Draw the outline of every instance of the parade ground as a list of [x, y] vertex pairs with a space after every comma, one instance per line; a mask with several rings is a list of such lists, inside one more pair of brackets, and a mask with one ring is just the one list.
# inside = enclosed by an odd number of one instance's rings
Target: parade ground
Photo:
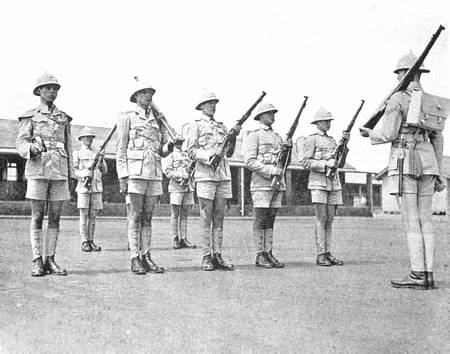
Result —
[[[126, 234], [126, 224], [124, 218], [102, 218], [98, 220], [96, 242], [104, 248], [100, 253], [81, 253], [77, 218], [62, 219], [56, 262], [68, 270], [68, 277], [47, 276], [40, 278], [30, 277], [31, 255], [28, 233], [29, 218], [0, 217], [0, 352], [13, 353], [173, 352], [256, 353], [280, 352], [321, 353], [401, 353], [450, 353], [450, 235], [447, 216], [435, 216], [436, 248], [435, 276], [439, 288], [432, 291], [394, 289], [388, 284], [391, 279], [406, 276], [408, 271], [407, 249], [399, 215], [381, 215], [373, 218], [337, 217], [334, 226], [334, 253], [345, 261], [344, 267], [319, 267], [315, 265], [314, 219], [310, 217], [276, 219], [274, 254], [287, 265], [284, 269], [261, 269], [254, 266], [255, 257], [251, 218], [229, 218], [225, 220], [224, 241], [224, 259], [233, 261], [237, 269], [233, 272], [200, 272], [201, 250], [173, 250], [168, 218], [158, 218], [153, 221], [154, 237], [152, 258], [168, 270], [165, 274], [137, 276], [131, 273]], [[193, 218], [189, 221], [191, 240], [199, 245], [199, 219]]]

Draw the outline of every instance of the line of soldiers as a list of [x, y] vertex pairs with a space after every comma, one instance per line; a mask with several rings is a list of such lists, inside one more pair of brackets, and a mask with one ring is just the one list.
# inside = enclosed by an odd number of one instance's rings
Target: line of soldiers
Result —
[[[121, 192], [126, 194], [128, 203], [127, 232], [131, 261], [131, 271], [135, 274], [162, 273], [166, 270], [152, 260], [152, 218], [153, 210], [162, 191], [162, 177], [164, 172], [170, 180], [171, 228], [174, 248], [196, 248], [187, 240], [187, 214], [193, 203], [194, 184], [199, 203], [202, 249], [201, 269], [208, 272], [217, 269], [232, 271], [235, 266], [223, 259], [224, 214], [227, 200], [232, 197], [230, 167], [227, 160], [234, 152], [235, 139], [224, 148], [222, 142], [227, 133], [226, 125], [214, 119], [218, 99], [214, 93], [206, 92], [194, 107], [200, 113], [194, 122], [183, 126], [183, 135], [172, 138], [166, 124], [162, 124], [160, 110], [153, 103], [154, 88], [148, 82], [137, 82], [129, 100], [135, 104], [133, 108], [119, 115], [117, 126], [116, 164]], [[83, 253], [102, 250], [94, 242], [95, 218], [102, 206], [102, 188], [101, 175], [107, 171], [106, 163], [100, 158], [94, 170], [89, 168], [97, 153], [91, 146], [96, 133], [88, 128], [83, 129], [78, 138], [82, 143], [81, 150], [72, 152], [70, 125], [72, 118], [54, 105], [60, 85], [54, 76], [45, 74], [38, 79], [32, 94], [40, 97], [40, 105], [19, 117], [19, 132], [16, 145], [20, 155], [27, 159], [26, 174], [28, 181], [26, 197], [30, 199], [32, 209], [30, 235], [33, 257], [32, 276], [42, 276], [46, 274], [66, 275], [67, 271], [54, 262], [62, 203], [69, 198], [68, 178], [78, 178], [78, 207], [80, 211], [80, 231]], [[406, 126], [403, 119], [407, 113], [411, 89], [420, 89], [419, 73], [411, 87], [391, 97], [380, 131], [361, 128], [361, 136], [370, 136], [372, 143], [391, 143], [395, 148], [400, 133], [407, 134], [417, 150], [423, 165], [420, 171], [405, 171], [406, 176], [402, 208], [402, 214], [406, 222], [411, 261], [411, 271], [406, 279], [391, 282], [394, 287], [431, 288], [435, 286], [432, 273], [434, 247], [431, 220], [431, 195], [443, 187], [440, 171], [442, 156], [442, 133], [425, 131]], [[250, 133], [245, 148], [245, 166], [252, 171], [251, 192], [254, 209], [253, 236], [256, 249], [255, 266], [267, 268], [281, 268], [285, 266], [273, 254], [274, 223], [283, 195], [271, 187], [271, 178], [283, 175], [283, 170], [276, 166], [275, 161], [283, 146], [292, 146], [292, 140], [284, 141], [272, 128], [277, 110], [271, 103], [260, 102], [253, 118], [261, 123], [259, 129]], [[328, 110], [321, 108], [315, 115], [311, 123], [316, 125], [318, 131], [306, 139], [300, 162], [310, 173], [308, 185], [316, 212], [315, 235], [318, 266], [340, 266], [344, 263], [331, 253], [332, 225], [337, 206], [342, 204], [342, 188], [337, 173], [331, 179], [326, 176], [328, 170], [337, 164], [332, 155], [337, 142], [327, 133], [334, 118]], [[400, 78], [417, 59], [411, 54], [401, 59], [395, 71]], [[209, 163], [211, 156], [222, 156], [216, 169], [212, 169]], [[44, 238], [42, 228], [43, 216], [48, 211], [48, 228]], [[398, 173], [389, 163], [389, 176], [398, 182]], [[195, 173], [192, 180], [189, 170], [190, 163], [195, 163]], [[83, 183], [87, 177], [92, 181], [88, 189]], [[240, 125], [232, 128], [239, 135]], [[283, 181], [281, 191], [286, 190]]]

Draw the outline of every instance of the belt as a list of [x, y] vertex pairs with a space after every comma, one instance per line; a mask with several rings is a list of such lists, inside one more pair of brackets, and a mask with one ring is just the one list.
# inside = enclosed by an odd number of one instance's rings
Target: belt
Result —
[[58, 141], [48, 140], [44, 140], [45, 147], [48, 149], [64, 149], [65, 147], [64, 143]]

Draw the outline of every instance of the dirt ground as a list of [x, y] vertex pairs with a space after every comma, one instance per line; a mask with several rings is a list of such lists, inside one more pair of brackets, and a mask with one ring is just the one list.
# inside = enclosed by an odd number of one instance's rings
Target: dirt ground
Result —
[[[399, 352], [450, 352], [450, 277], [449, 260], [450, 234], [445, 216], [436, 217], [437, 250], [435, 274], [439, 288], [433, 291], [400, 290], [389, 287], [390, 279], [406, 276], [408, 269], [406, 242], [400, 227], [400, 216], [381, 216], [373, 218], [337, 217], [335, 224], [334, 250], [336, 254], [345, 260], [345, 267], [321, 268], [314, 265], [313, 218], [279, 218], [276, 222], [274, 254], [288, 265], [283, 269], [257, 269], [254, 265], [254, 251], [251, 219], [226, 219], [223, 255], [237, 266], [234, 272], [203, 272], [199, 270], [201, 259], [200, 250], [172, 250], [168, 219], [154, 219], [154, 260], [166, 267], [167, 274], [136, 276], [130, 272], [124, 219], [102, 219], [98, 221], [96, 242], [105, 249], [97, 254], [81, 254], [76, 219], [64, 219], [56, 260], [70, 272], [67, 277], [47, 276], [35, 279], [29, 275], [31, 267], [27, 219], [0, 218], [0, 352], [230, 352], [346, 352], [350, 353]], [[198, 219], [190, 219], [190, 239], [199, 245]]]

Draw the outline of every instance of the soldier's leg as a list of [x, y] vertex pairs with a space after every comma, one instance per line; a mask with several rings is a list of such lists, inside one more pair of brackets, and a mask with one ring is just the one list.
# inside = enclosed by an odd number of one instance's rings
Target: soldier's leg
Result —
[[180, 246], [183, 248], [188, 248], [195, 249], [196, 245], [189, 242], [187, 238], [187, 225], [189, 209], [191, 208], [191, 204], [182, 204], [180, 208], [179, 230], [180, 234]]
[[203, 259], [201, 269], [209, 271], [214, 269], [214, 266], [212, 264], [211, 251], [212, 253], [212, 243], [211, 230], [212, 220], [213, 204], [213, 200], [208, 199], [200, 197], [198, 197], [200, 210], [200, 223], [202, 243], [202, 253]]
[[214, 255], [213, 259], [213, 263], [215, 268], [223, 270], [234, 270], [234, 265], [230, 263], [226, 263], [222, 258], [223, 236], [223, 227], [225, 211], [225, 208], [227, 200], [226, 198], [219, 198], [215, 197], [213, 204], [212, 227], [213, 249]]
[[326, 255], [325, 230], [327, 219], [327, 204], [323, 203], [314, 203], [315, 213], [316, 217], [315, 224], [315, 238], [317, 250], [317, 255], [316, 264], [320, 266], [328, 266], [332, 265]]
[[46, 238], [46, 260], [44, 265], [44, 269], [48, 274], [63, 275], [63, 276], [67, 275], [67, 271], [63, 269], [56, 264], [54, 260], [59, 235], [60, 223], [60, 217], [63, 204], [63, 201], [52, 201], [48, 201], [48, 226]]
[[179, 231], [179, 224], [181, 223], [180, 218], [180, 213], [181, 205], [171, 204], [171, 210], [170, 223], [171, 231], [173, 238], [173, 249], [177, 249], [181, 248], [180, 244]]
[[141, 262], [139, 252], [141, 248], [140, 234], [141, 220], [143, 211], [144, 195], [135, 193], [129, 193], [130, 204], [127, 221], [128, 227], [128, 242], [130, 250], [131, 262], [131, 268], [132, 272], [139, 275], [141, 274], [145, 274], [146, 272]]
[[333, 265], [339, 265], [339, 266], [343, 265], [343, 261], [333, 256], [331, 252], [332, 234], [332, 225], [336, 211], [337, 206], [335, 205], [328, 205], [327, 208], [327, 214], [325, 228], [325, 246], [327, 257]]
[[30, 235], [30, 240], [32, 251], [33, 262], [33, 266], [31, 274], [33, 276], [43, 276], [44, 274], [42, 255], [42, 251], [43, 237], [42, 228], [45, 210], [45, 201], [41, 200], [35, 200], [31, 199], [31, 212]]
[[435, 243], [434, 241], [435, 237], [433, 229], [432, 218], [432, 200], [433, 196], [431, 195], [429, 196], [422, 196], [418, 197], [419, 214], [421, 229], [423, 237], [424, 247], [424, 260], [426, 279], [426, 286], [429, 288], [433, 288], [435, 287], [433, 275], [433, 267], [434, 259]]
[[279, 208], [270, 208], [265, 231], [265, 253], [268, 260], [275, 268], [282, 268], [286, 265], [279, 261], [273, 254], [273, 235], [274, 225], [275, 219]]
[[88, 236], [89, 222], [88, 209], [84, 208], [79, 208], [80, 217], [79, 222], [79, 230], [81, 241], [81, 248], [82, 252], [91, 252], [92, 250], [91, 246], [89, 242], [89, 234]]
[[100, 209], [93, 208], [96, 206], [94, 206], [91, 210], [90, 212], [88, 228], [88, 235], [90, 246], [91, 244], [92, 251], [97, 252], [101, 251], [101, 247], [95, 244], [94, 242], [94, 238], [96, 226], [96, 220], [98, 215], [100, 211]]
[[264, 252], [264, 234], [265, 230], [264, 230], [266, 222], [265, 218], [266, 216], [266, 208], [254, 208], [253, 234], [256, 251], [257, 252], [255, 261], [255, 265], [258, 267], [272, 268], [273, 266], [267, 259]]

